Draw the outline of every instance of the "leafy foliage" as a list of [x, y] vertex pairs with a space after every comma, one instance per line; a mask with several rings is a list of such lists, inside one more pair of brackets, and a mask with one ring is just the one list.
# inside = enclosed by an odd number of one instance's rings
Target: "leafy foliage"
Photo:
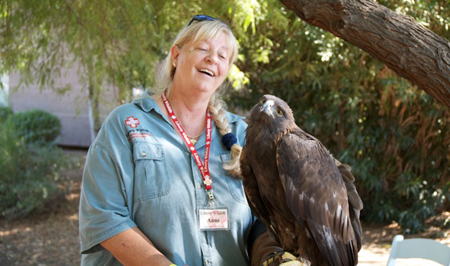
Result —
[[4, 217], [9, 219], [23, 217], [31, 213], [43, 210], [47, 203], [61, 196], [64, 192], [58, 185], [61, 180], [58, 172], [64, 161], [61, 150], [54, 146], [48, 146], [27, 145], [21, 137], [17, 133], [10, 120], [0, 124], [0, 142], [3, 143], [0, 147], [0, 217]]
[[10, 119], [13, 127], [17, 130], [18, 137], [23, 137], [25, 143], [43, 144], [45, 145], [54, 142], [60, 133], [61, 129], [61, 124], [59, 118], [53, 115], [48, 112], [43, 110], [34, 109], [32, 110], [28, 110], [24, 112], [15, 113]]
[[[427, 219], [448, 208], [450, 193], [450, 155], [450, 111], [423, 92], [418, 90], [408, 82], [398, 77], [390, 70], [360, 50], [329, 34], [299, 21], [295, 16], [287, 15], [284, 27], [277, 28], [271, 21], [264, 21], [258, 24], [257, 31], [264, 32], [271, 43], [267, 47], [268, 60], [246, 60], [238, 63], [239, 68], [253, 70], [248, 72], [250, 83], [244, 89], [235, 91], [230, 98], [232, 107], [246, 110], [256, 103], [262, 94], [274, 94], [286, 100], [293, 110], [298, 124], [305, 130], [318, 137], [340, 161], [352, 165], [357, 181], [358, 189], [365, 204], [361, 217], [367, 221], [387, 223], [397, 221], [406, 232], [416, 232], [424, 228]], [[242, 52], [244, 58], [254, 58], [255, 48], [245, 46]], [[248, 41], [262, 48], [261, 36], [250, 36], [258, 39]]]
[[13, 111], [10, 107], [0, 106], [0, 123], [2, 123], [8, 119], [8, 117], [12, 115], [13, 113]]
[[[396, 221], [412, 232], [423, 229], [426, 219], [449, 207], [450, 166], [450, 115], [448, 110], [405, 80], [397, 77], [389, 69], [360, 50], [326, 32], [306, 24], [275, 0], [245, 1], [203, 0], [171, 2], [154, 0], [118, 1], [48, 1], [7, 0], [0, 3], [0, 51], [3, 69], [11, 71], [20, 70], [26, 84], [37, 80], [41, 85], [53, 87], [52, 78], [60, 76], [62, 68], [74, 62], [81, 63], [80, 71], [90, 89], [90, 99], [96, 99], [103, 93], [109, 93], [102, 86], [109, 82], [119, 88], [119, 98], [125, 101], [132, 87], [150, 88], [153, 82], [153, 74], [158, 64], [169, 52], [171, 40], [193, 15], [203, 13], [220, 18], [230, 25], [241, 45], [239, 58], [229, 77], [233, 86], [227, 99], [232, 110], [247, 110], [257, 102], [261, 95], [268, 93], [275, 94], [288, 102], [294, 111], [299, 125], [319, 138], [339, 160], [352, 166], [357, 179], [358, 189], [365, 203], [363, 218], [369, 221], [386, 222]], [[450, 6], [443, 0], [424, 1], [380, 0], [380, 3], [398, 12], [411, 16], [444, 38], [450, 38]]]

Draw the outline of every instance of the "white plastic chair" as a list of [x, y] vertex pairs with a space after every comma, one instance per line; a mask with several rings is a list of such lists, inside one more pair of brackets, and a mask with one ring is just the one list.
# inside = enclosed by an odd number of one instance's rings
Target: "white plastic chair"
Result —
[[446, 266], [450, 266], [450, 247], [437, 241], [430, 239], [419, 238], [409, 239], [404, 240], [404, 237], [401, 235], [396, 235], [393, 240], [388, 261], [387, 266], [394, 266], [396, 262], [396, 259], [405, 258], [418, 258], [431, 260]]

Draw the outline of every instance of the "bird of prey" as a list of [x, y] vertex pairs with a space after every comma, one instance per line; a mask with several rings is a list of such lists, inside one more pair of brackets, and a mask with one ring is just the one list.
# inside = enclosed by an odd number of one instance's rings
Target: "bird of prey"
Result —
[[312, 265], [356, 265], [358, 261], [358, 253], [361, 247], [362, 230], [359, 217], [363, 204], [357, 192], [349, 166], [338, 163], [320, 141], [297, 126], [291, 110], [287, 103], [273, 95], [264, 95], [258, 104], [254, 106], [247, 120], [248, 124], [245, 147], [244, 145], [240, 161], [244, 188], [250, 207], [254, 213], [265, 225], [272, 237], [279, 242], [284, 250], [310, 261]]

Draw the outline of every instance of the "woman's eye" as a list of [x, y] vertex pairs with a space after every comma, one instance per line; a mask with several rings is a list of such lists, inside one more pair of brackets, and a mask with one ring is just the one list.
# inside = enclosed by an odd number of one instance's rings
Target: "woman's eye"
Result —
[[276, 112], [278, 116], [282, 116], [283, 115], [283, 111], [281, 109], [277, 109]]

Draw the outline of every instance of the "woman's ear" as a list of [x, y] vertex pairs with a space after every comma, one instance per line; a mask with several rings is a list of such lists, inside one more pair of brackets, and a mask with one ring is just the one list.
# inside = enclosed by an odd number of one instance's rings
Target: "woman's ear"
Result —
[[171, 49], [171, 54], [172, 64], [175, 69], [177, 66], [177, 59], [180, 53], [179, 50], [178, 46], [174, 45]]

